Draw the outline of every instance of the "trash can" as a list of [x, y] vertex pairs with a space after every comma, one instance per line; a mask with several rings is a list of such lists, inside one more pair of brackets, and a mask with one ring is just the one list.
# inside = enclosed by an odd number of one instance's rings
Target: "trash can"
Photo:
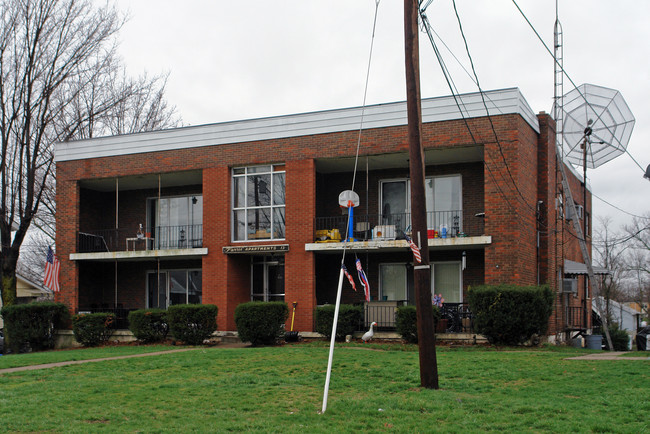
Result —
[[648, 339], [650, 335], [650, 327], [640, 328], [636, 335], [637, 350], [642, 351], [650, 351]]
[[587, 349], [598, 350], [602, 350], [602, 335], [586, 335], [585, 337], [586, 341], [585, 345]]
[[570, 342], [571, 342], [571, 346], [575, 348], [582, 348], [583, 346], [583, 338], [579, 336], [578, 337], [572, 338]]

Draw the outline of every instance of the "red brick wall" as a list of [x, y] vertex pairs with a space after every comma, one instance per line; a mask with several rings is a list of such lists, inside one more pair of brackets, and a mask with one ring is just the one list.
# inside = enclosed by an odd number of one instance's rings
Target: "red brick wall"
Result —
[[[313, 253], [305, 251], [304, 245], [313, 241], [314, 231], [314, 218], [316, 207], [316, 176], [314, 160], [309, 159], [297, 161], [288, 161], [286, 165], [286, 242], [290, 245], [290, 249], [285, 256], [285, 300], [291, 308], [291, 302], [298, 301], [294, 325], [295, 330], [312, 330], [314, 308], [316, 307], [315, 280], [315, 257]], [[286, 323], [290, 328], [291, 316]]]

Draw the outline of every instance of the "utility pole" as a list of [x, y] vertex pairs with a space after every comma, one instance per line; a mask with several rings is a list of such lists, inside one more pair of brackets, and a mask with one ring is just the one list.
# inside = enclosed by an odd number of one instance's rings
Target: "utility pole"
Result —
[[431, 288], [431, 271], [429, 263], [424, 176], [424, 155], [421, 143], [422, 128], [419, 65], [419, 51], [418, 28], [419, 4], [418, 0], [404, 0], [405, 63], [406, 71], [407, 104], [411, 191], [411, 216], [412, 238], [419, 246], [422, 259], [422, 263], [414, 265], [414, 282], [416, 302], [421, 387], [433, 389], [438, 389], [438, 378], [432, 305]]

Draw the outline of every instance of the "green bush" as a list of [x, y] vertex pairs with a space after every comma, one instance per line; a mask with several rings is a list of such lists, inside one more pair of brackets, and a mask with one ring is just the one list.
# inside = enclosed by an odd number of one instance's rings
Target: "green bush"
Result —
[[167, 319], [169, 326], [169, 332], [174, 338], [183, 342], [189, 345], [200, 345], [214, 333], [217, 329], [217, 324], [216, 319], [218, 311], [218, 307], [210, 304], [183, 304], [179, 305], [173, 305], [168, 308], [167, 315]]
[[549, 318], [552, 312], [554, 297], [552, 290], [546, 285], [542, 286], [527, 286], [503, 285], [495, 286], [486, 285], [473, 287], [467, 291], [471, 310], [474, 315], [474, 323], [476, 332], [485, 336], [490, 343], [497, 345], [518, 345], [528, 340], [535, 334], [544, 335], [547, 330]]
[[[609, 327], [610, 338], [611, 338], [614, 351], [629, 351], [629, 337], [626, 331], [620, 328], [618, 324], [614, 322], [610, 322]], [[605, 344], [606, 349], [609, 350], [609, 345], [606, 338], [605, 334], [603, 332], [603, 340]]]
[[85, 346], [95, 346], [107, 342], [113, 332], [113, 325], [115, 321], [115, 315], [112, 313], [94, 313], [90, 314], [82, 314], [74, 315], [72, 319], [73, 331], [76, 341]]
[[[336, 340], [344, 340], [346, 335], [352, 335], [355, 331], [359, 330], [359, 327], [363, 320], [363, 306], [359, 306], [344, 304], [339, 305], [339, 314], [336, 335]], [[331, 338], [331, 333], [335, 309], [335, 305], [326, 305], [317, 308], [315, 313], [316, 321], [316, 331], [321, 334]]]
[[[397, 333], [401, 335], [403, 339], [410, 343], [418, 343], [417, 326], [417, 314], [416, 307], [411, 305], [407, 306], [402, 306], [397, 308], [396, 319], [396, 325]], [[440, 309], [436, 306], [432, 306], [432, 310], [434, 322], [434, 328], [441, 316]]]
[[247, 302], [237, 306], [234, 317], [239, 337], [244, 342], [250, 342], [253, 346], [260, 345], [270, 345], [275, 344], [284, 337], [284, 326], [289, 314], [289, 310], [286, 302]]
[[5, 345], [11, 352], [16, 353], [26, 349], [38, 350], [54, 348], [55, 339], [54, 331], [69, 321], [70, 316], [67, 308], [63, 303], [41, 302], [15, 305], [3, 307], [0, 312], [4, 320], [4, 331], [6, 339]]
[[129, 312], [128, 319], [130, 329], [136, 339], [147, 343], [164, 341], [167, 336], [169, 329], [166, 317], [167, 311], [160, 309], [143, 309]]

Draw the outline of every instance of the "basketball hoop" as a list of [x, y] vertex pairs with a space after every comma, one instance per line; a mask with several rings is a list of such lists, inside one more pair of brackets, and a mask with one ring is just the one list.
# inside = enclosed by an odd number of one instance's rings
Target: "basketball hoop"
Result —
[[359, 206], [360, 202], [359, 197], [357, 193], [351, 190], [345, 190], [339, 194], [339, 206], [346, 208], [355, 207]]

